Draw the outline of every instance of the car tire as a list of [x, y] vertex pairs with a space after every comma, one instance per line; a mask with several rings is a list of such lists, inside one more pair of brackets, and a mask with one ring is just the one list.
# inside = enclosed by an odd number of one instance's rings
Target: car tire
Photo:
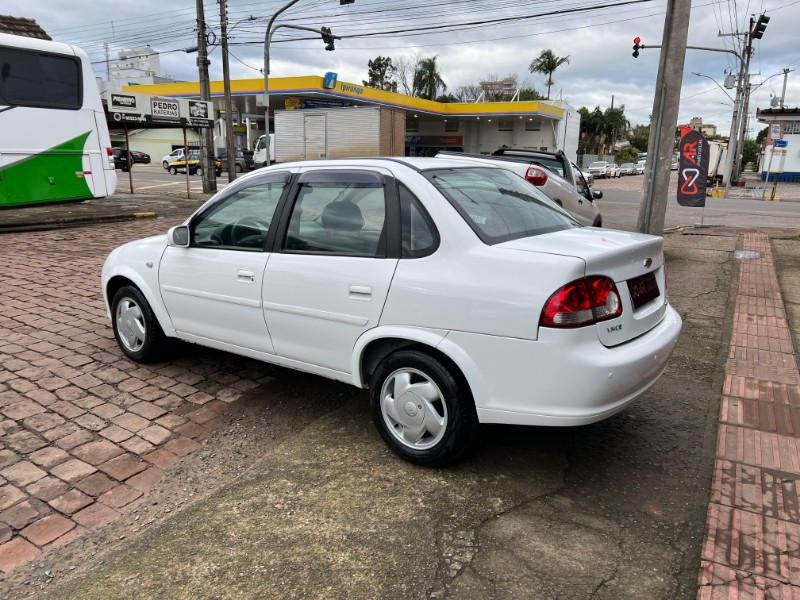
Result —
[[241, 173], [243, 170], [242, 166], [240, 164], [236, 164], [235, 168], [235, 172], [237, 173]]
[[174, 166], [169, 168], [169, 173], [173, 175], [176, 175], [178, 171], [176, 167], [175, 168]]
[[162, 165], [165, 170], [169, 168], [169, 163], [167, 161], [163, 161], [162, 164]]
[[382, 360], [371, 377], [370, 394], [372, 416], [379, 433], [392, 451], [405, 460], [425, 467], [439, 467], [457, 460], [471, 445], [477, 435], [478, 423], [473, 397], [462, 375], [455, 368], [424, 352], [408, 349], [394, 352]]
[[194, 172], [190, 174], [196, 174], [202, 177], [203, 173], [203, 169], [202, 166], [198, 166], [194, 171]]
[[111, 303], [112, 325], [114, 335], [119, 346], [125, 355], [135, 362], [144, 363], [156, 362], [163, 357], [168, 345], [168, 340], [150, 307], [140, 290], [133, 286], [124, 286], [116, 292]]
[[600, 215], [596, 216], [593, 222], [592, 227], [602, 227], [602, 219]]

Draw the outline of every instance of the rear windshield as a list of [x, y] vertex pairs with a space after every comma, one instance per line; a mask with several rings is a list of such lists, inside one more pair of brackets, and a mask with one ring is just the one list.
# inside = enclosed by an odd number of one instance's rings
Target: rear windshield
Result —
[[428, 179], [451, 203], [484, 243], [495, 244], [515, 239], [578, 227], [579, 223], [538, 189], [510, 171], [490, 168], [455, 168], [431, 170], [424, 173]]
[[594, 162], [590, 164], [589, 168], [597, 168], [606, 166], [609, 164], [606, 162]]

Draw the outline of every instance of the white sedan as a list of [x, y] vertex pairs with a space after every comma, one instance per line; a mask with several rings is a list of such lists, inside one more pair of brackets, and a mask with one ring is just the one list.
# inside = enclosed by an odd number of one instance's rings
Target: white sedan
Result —
[[651, 388], [664, 371], [681, 329], [681, 318], [667, 301], [661, 237], [585, 227], [534, 187], [505, 169], [473, 166], [443, 159], [398, 158], [312, 161], [270, 166], [237, 179], [169, 233], [122, 245], [108, 256], [102, 272], [103, 292], [116, 339], [123, 353], [136, 362], [160, 360], [170, 338], [178, 338], [369, 388], [372, 416], [384, 440], [401, 457], [424, 466], [444, 465], [463, 454], [482, 423], [565, 426], [593, 423], [620, 411]]

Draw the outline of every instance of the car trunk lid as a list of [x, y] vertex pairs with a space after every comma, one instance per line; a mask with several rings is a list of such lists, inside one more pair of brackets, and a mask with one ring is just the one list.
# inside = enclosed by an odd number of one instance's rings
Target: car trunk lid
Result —
[[505, 248], [581, 258], [585, 264], [585, 276], [601, 275], [611, 278], [617, 287], [623, 307], [622, 316], [591, 325], [597, 329], [599, 341], [607, 346], [614, 346], [628, 341], [649, 331], [662, 319], [666, 310], [667, 298], [661, 238], [638, 233], [584, 228], [578, 228], [509, 241], [498, 245]]

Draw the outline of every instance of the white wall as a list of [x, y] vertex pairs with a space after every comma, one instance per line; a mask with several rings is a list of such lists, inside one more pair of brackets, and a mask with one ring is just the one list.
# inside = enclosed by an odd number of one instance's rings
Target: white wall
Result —
[[443, 119], [428, 117], [420, 114], [418, 132], [407, 131], [406, 136], [462, 136], [464, 140], [463, 151], [473, 153], [490, 152], [503, 145], [511, 147], [537, 149], [546, 147], [548, 151], [556, 151], [553, 130], [550, 120], [544, 119], [534, 119], [539, 122], [540, 131], [525, 131], [527, 117], [503, 117], [504, 122], [513, 121], [513, 131], [499, 131], [500, 120], [496, 117], [482, 117], [478, 119], [474, 117], [458, 118], [459, 126], [458, 131], [445, 131], [445, 123]]
[[[788, 143], [787, 151], [783, 167], [784, 176], [779, 179], [779, 181], [800, 181], [800, 133], [796, 134], [785, 133], [783, 137]], [[771, 144], [766, 147], [761, 168], [762, 174], [767, 171], [773, 147]], [[771, 170], [778, 170], [779, 160], [777, 156], [772, 162]]]

